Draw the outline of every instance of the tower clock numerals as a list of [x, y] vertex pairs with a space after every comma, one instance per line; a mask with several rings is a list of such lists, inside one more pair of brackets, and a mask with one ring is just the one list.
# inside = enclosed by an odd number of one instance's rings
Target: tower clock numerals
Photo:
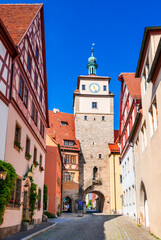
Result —
[[91, 83], [93, 84], [90, 84], [89, 88], [92, 93], [96, 93], [99, 92], [100, 88], [99, 84], [95, 83]]

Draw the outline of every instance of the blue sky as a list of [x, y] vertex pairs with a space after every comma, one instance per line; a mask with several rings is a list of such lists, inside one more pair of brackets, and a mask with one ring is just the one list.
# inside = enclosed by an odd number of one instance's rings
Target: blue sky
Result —
[[[73, 113], [72, 106], [73, 96], [73, 92], [76, 88], [77, 76], [88, 74], [86, 66], [89, 55], [90, 57], [91, 44], [95, 42], [94, 55], [97, 59], [98, 67], [96, 75], [111, 76], [110, 89], [115, 95], [114, 105], [115, 115], [115, 129], [118, 129], [119, 125], [120, 86], [118, 79], [118, 75], [122, 72], [135, 72], [145, 26], [157, 26], [161, 25], [161, 0], [137, 0], [133, 1], [125, 0], [102, 0], [98, 1], [82, 0], [81, 1], [75, 0], [44, 0], [45, 20], [46, 54], [48, 87], [48, 99], [49, 109], [58, 108], [63, 112]], [[0, 3], [40, 3], [43, 1], [28, 1], [21, 0], [11, 1], [1, 0]]]

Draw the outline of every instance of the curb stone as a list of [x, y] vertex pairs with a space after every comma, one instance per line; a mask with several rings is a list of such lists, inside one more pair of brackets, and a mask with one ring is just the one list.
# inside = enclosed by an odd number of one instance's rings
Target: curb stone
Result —
[[32, 234], [26, 237], [21, 239], [22, 240], [27, 240], [32, 238], [50, 229], [56, 226], [57, 224], [58, 223], [54, 223], [54, 224], [48, 227], [46, 227], [46, 228]]

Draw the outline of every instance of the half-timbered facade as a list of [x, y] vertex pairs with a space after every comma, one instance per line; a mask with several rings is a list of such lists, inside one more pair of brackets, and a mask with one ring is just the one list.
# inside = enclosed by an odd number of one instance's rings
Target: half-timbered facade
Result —
[[18, 55], [18, 50], [17, 50], [15, 45], [8, 32], [1, 19], [0, 20], [0, 108], [1, 112], [0, 123], [0, 160], [4, 160], [5, 158], [5, 154], [6, 134], [7, 129], [8, 113], [8, 107], [10, 98], [11, 80], [12, 65], [14, 61]]
[[[77, 205], [76, 200], [78, 199], [79, 189], [79, 150], [80, 152], [79, 145], [79, 141], [76, 139], [75, 134], [75, 130], [74, 115], [72, 114], [64, 113], [57, 111], [59, 110], [54, 109], [53, 111], [49, 111], [49, 119], [50, 127], [49, 131], [50, 135], [51, 136], [58, 142], [60, 146], [63, 164], [62, 169], [63, 167], [62, 174], [62, 210], [64, 211], [75, 212], [77, 209]], [[46, 159], [46, 164], [48, 164], [48, 159]]]
[[147, 27], [145, 29], [142, 43], [135, 77], [140, 77], [142, 108], [135, 122], [135, 128], [131, 140], [134, 144], [134, 154], [135, 162], [136, 182], [137, 208], [137, 217], [138, 223], [150, 229], [149, 231], [161, 239], [161, 222], [160, 217], [161, 213], [160, 202], [161, 194], [159, 190], [160, 189], [161, 175], [160, 165], [161, 159], [161, 150], [160, 146], [161, 140], [161, 73], [161, 27]]
[[121, 83], [121, 89], [120, 110], [119, 133], [120, 150], [121, 162], [122, 166], [123, 188], [123, 192], [124, 204], [123, 213], [128, 216], [132, 218], [136, 219], [136, 191], [135, 182], [134, 167], [133, 150], [133, 146], [129, 144], [130, 135], [131, 135], [134, 123], [136, 117], [140, 102], [140, 79], [135, 77], [135, 73], [121, 73], [118, 78]]
[[[16, 171], [18, 177], [15, 190], [17, 193], [13, 195], [12, 200], [13, 204], [8, 206], [5, 212], [2, 225], [0, 227], [7, 236], [8, 229], [10, 229], [10, 233], [18, 231], [20, 229], [22, 218], [29, 219], [30, 217], [29, 206], [29, 193], [32, 179], [37, 186], [37, 192], [39, 196], [39, 200], [37, 201], [36, 210], [34, 216], [34, 222], [36, 223], [42, 221], [43, 205], [43, 196], [44, 174], [46, 145], [45, 136], [46, 138], [45, 129], [48, 125], [48, 114], [47, 91], [45, 48], [44, 25], [44, 21], [43, 4], [2, 4], [0, 7], [0, 16], [12, 40], [17, 47], [18, 52], [18, 56], [12, 64], [10, 60], [5, 61], [13, 67], [10, 67], [7, 81], [10, 81], [11, 87], [7, 89], [6, 93], [9, 98], [9, 103], [7, 129], [5, 156], [4, 160], [12, 164]], [[13, 221], [11, 216], [15, 216]], [[1, 49], [0, 56], [3, 52]], [[3, 76], [6, 74], [4, 71]], [[31, 173], [29, 177], [29, 172]]]

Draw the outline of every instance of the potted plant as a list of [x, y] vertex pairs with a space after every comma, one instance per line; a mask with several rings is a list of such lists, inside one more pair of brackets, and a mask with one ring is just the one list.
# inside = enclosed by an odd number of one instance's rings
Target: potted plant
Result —
[[36, 168], [39, 164], [35, 159], [33, 162], [33, 163]]
[[20, 206], [22, 204], [18, 201], [20, 200], [15, 200], [14, 205], [16, 206]]
[[45, 170], [44, 169], [42, 166], [39, 166], [39, 169], [41, 172]]
[[30, 160], [32, 156], [27, 152], [25, 154], [25, 158], [28, 160]]
[[21, 146], [20, 142], [15, 141], [14, 144], [15, 148], [19, 151], [19, 150], [23, 150], [23, 148]]

